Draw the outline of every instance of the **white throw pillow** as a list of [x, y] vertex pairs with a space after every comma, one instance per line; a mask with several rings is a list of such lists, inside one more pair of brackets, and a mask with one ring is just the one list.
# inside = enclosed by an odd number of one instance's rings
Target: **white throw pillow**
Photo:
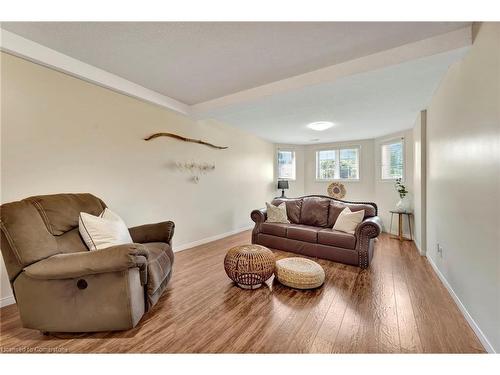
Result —
[[100, 250], [109, 247], [133, 242], [127, 227], [123, 220], [118, 215], [107, 208], [106, 208], [100, 216], [96, 216], [83, 212], [80, 213], [79, 218], [79, 231], [89, 250]]
[[266, 202], [267, 212], [267, 217], [266, 222], [275, 223], [290, 223], [290, 222], [287, 217], [286, 206], [285, 202], [282, 203], [278, 206], [277, 207], [273, 205]]
[[364, 210], [353, 212], [348, 208], [350, 207], [345, 207], [339, 215], [333, 227], [334, 230], [336, 230], [352, 234], [354, 234], [355, 230], [359, 223], [363, 222], [364, 214]]

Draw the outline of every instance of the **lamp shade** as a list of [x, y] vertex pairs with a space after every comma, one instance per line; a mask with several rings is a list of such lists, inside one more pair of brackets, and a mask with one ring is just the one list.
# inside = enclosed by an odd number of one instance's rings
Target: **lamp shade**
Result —
[[288, 180], [278, 180], [278, 189], [289, 189], [289, 185]]

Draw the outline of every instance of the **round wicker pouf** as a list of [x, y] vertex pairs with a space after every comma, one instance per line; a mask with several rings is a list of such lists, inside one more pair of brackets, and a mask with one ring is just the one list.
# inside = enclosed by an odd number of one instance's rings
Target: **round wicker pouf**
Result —
[[298, 289], [311, 289], [319, 287], [324, 283], [325, 277], [325, 273], [322, 267], [318, 263], [305, 258], [294, 257], [288, 258], [281, 259], [276, 262], [275, 275], [279, 282], [286, 286]]
[[227, 274], [235, 283], [242, 288], [249, 289], [255, 289], [261, 286], [263, 282], [270, 278], [273, 274], [275, 266], [275, 259], [274, 255], [270, 250], [263, 246], [257, 245], [242, 245], [231, 248], [227, 253], [224, 260], [224, 267]]

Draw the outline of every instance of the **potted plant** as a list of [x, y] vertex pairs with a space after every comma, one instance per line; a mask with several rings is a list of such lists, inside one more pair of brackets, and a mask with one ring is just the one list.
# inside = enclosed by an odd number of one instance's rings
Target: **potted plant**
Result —
[[395, 187], [400, 197], [400, 199], [396, 206], [396, 211], [403, 212], [407, 212], [410, 210], [411, 206], [411, 202], [408, 195], [409, 192], [406, 187], [402, 182], [402, 178], [397, 178], [395, 181]]

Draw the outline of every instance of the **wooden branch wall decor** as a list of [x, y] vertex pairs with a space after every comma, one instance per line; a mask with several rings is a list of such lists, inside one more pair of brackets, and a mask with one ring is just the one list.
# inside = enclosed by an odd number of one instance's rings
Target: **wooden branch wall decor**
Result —
[[201, 144], [217, 149], [227, 149], [228, 147], [217, 146], [213, 144], [200, 140], [193, 139], [191, 138], [187, 138], [176, 134], [170, 133], [160, 132], [162, 133], [157, 133], [153, 134], [148, 137], [147, 137], [143, 139], [147, 141], [160, 137], [169, 137], [183, 141]]

